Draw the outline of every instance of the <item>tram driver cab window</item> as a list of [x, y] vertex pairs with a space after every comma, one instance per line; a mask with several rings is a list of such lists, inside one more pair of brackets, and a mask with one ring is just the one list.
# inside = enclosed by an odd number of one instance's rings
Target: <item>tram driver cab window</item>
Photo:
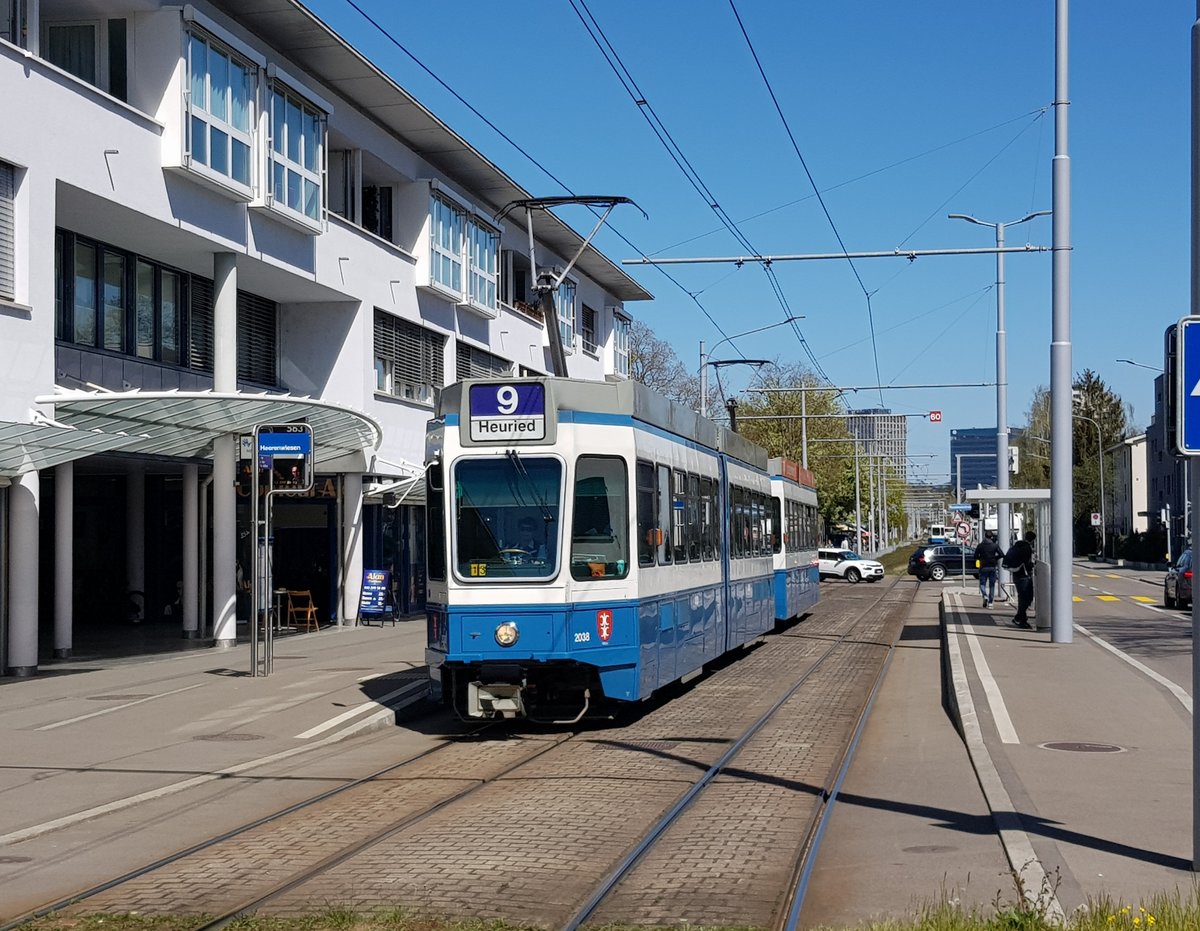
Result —
[[456, 569], [459, 576], [467, 582], [513, 579], [547, 579], [556, 575], [559, 504], [562, 473], [562, 463], [550, 457], [527, 457], [512, 453], [501, 459], [491, 457], [459, 460], [454, 468], [455, 528]]

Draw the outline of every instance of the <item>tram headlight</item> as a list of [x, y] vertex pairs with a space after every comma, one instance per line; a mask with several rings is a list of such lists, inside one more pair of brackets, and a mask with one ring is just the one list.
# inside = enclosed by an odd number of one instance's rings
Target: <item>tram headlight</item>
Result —
[[514, 645], [517, 641], [519, 637], [519, 630], [514, 622], [509, 621], [498, 625], [495, 631], [495, 639], [498, 644], [503, 647], [508, 647]]

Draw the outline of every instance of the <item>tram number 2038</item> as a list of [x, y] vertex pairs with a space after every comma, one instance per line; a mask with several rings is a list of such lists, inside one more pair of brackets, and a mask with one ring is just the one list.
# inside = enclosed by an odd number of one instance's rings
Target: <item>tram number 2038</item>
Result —
[[581, 643], [590, 642], [591, 637], [590, 632], [586, 631], [574, 632], [574, 643]]

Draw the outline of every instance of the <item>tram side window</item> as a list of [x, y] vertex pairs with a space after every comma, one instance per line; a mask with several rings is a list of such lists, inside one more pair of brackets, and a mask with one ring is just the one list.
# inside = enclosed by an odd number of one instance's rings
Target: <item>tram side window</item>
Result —
[[675, 469], [672, 473], [673, 484], [672, 489], [672, 520], [674, 552], [674, 559], [676, 563], [688, 563], [688, 531], [686, 499], [686, 474]]
[[699, 476], [688, 473], [687, 478], [687, 510], [689, 559], [694, 562], [700, 561], [702, 557], [702, 529], [700, 517], [699, 498]]
[[772, 496], [771, 501], [771, 544], [773, 554], [779, 554], [782, 550], [783, 544], [782, 529], [783, 525], [781, 520], [783, 503], [782, 499]]
[[699, 503], [702, 555], [704, 560], [712, 560], [716, 558], [717, 525], [716, 516], [715, 484], [713, 478], [703, 477], [699, 479]]
[[753, 548], [752, 552], [755, 557], [769, 553], [766, 537], [765, 505], [764, 496], [756, 492], [752, 493], [753, 513], [752, 540]]
[[741, 536], [738, 521], [739, 490], [731, 484], [728, 488], [728, 500], [726, 504], [728, 515], [728, 539], [727, 543], [731, 560], [740, 557], [740, 542]]
[[638, 552], [639, 566], [653, 566], [655, 562], [655, 550], [657, 542], [657, 526], [655, 510], [655, 478], [653, 465], [639, 460], [636, 465], [636, 481], [638, 536]]
[[624, 461], [616, 457], [580, 456], [576, 466], [571, 557], [570, 566], [572, 577], [578, 580], [624, 578], [628, 573], [628, 507], [626, 470]]
[[657, 558], [660, 565], [671, 564], [673, 553], [671, 535], [672, 528], [671, 485], [671, 472], [668, 466], [660, 465], [657, 468], [657, 482], [656, 493], [658, 509], [658, 526], [661, 530], [662, 535], [657, 547]]
[[440, 461], [429, 467], [426, 474], [427, 562], [427, 573], [429, 578], [444, 581], [446, 574], [444, 480]]

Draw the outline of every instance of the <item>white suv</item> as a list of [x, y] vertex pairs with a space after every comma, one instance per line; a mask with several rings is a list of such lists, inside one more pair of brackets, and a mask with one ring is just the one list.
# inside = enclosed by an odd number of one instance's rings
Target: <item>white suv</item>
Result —
[[884, 577], [884, 567], [877, 561], [866, 559], [850, 550], [840, 549], [819, 549], [819, 573], [821, 578], [832, 577], [840, 577], [851, 583], [856, 583], [863, 579], [874, 582]]

